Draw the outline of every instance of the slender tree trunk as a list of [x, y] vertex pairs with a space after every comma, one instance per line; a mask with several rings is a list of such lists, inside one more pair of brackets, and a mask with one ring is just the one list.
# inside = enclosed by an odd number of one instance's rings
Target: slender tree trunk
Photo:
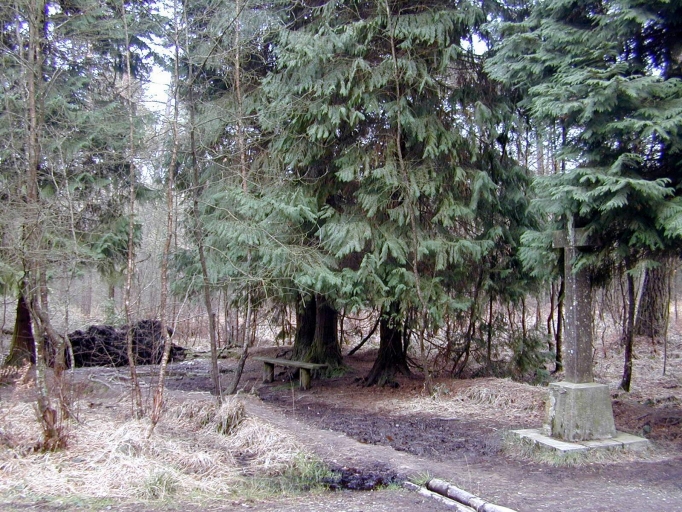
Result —
[[205, 252], [203, 227], [201, 222], [199, 208], [199, 200], [201, 192], [195, 134], [195, 109], [192, 88], [190, 84], [190, 98], [189, 102], [190, 118], [190, 140], [192, 156], [193, 197], [194, 237], [198, 252], [202, 274], [202, 287], [204, 303], [208, 318], [211, 359], [211, 374], [214, 394], [221, 400], [222, 393], [219, 374], [215, 318], [212, 305], [210, 280]]
[[[379, 325], [381, 317], [379, 315], [372, 328], [369, 332], [361, 341], [361, 342], [348, 352], [347, 356], [351, 356], [357, 352], [374, 334], [376, 330]], [[449, 339], [449, 334], [446, 334], [446, 339]], [[449, 324], [448, 322], [447, 327], [449, 331]]]
[[492, 342], [493, 320], [493, 310], [494, 298], [492, 292], [489, 298], [489, 309], [488, 324], [487, 341], [486, 358], [487, 368], [490, 373], [492, 366]]
[[634, 279], [631, 273], [627, 272], [626, 276], [627, 282], [627, 296], [628, 300], [627, 311], [627, 315], [625, 321], [625, 336], [624, 343], [625, 347], [624, 354], [624, 369], [621, 383], [619, 387], [628, 393], [630, 390], [632, 375], [632, 365], [634, 338], [634, 325], [636, 305], [636, 297]]
[[254, 331], [251, 327], [251, 318], [253, 314], [252, 307], [252, 297], [250, 293], [248, 293], [247, 302], [247, 313], [245, 321], [244, 337], [242, 343], [242, 349], [238, 363], [231, 383], [227, 391], [228, 395], [236, 394], [238, 387], [248, 355], [249, 346], [251, 342], [251, 337], [250, 332]]
[[170, 252], [174, 231], [174, 206], [175, 170], [178, 158], [179, 138], [178, 128], [179, 112], [179, 83], [180, 79], [179, 62], [180, 58], [179, 45], [179, 26], [178, 5], [176, 0], [173, 5], [174, 47], [175, 52], [174, 61], [173, 94], [173, 109], [172, 134], [173, 139], [171, 157], [168, 172], [168, 179], [166, 185], [166, 196], [167, 218], [166, 235], [161, 264], [160, 280], [161, 282], [159, 319], [160, 317], [161, 338], [164, 343], [163, 353], [160, 365], [158, 383], [153, 397], [152, 410], [150, 417], [151, 422], [147, 437], [151, 435], [161, 416], [164, 403], [164, 389], [165, 381], [172, 343], [167, 327], [168, 273], [168, 265]]
[[129, 133], [129, 164], [128, 169], [129, 179], [128, 204], [129, 214], [128, 237], [128, 246], [124, 300], [124, 306], [126, 322], [128, 326], [126, 338], [127, 355], [131, 380], [131, 392], [133, 416], [139, 419], [143, 417], [144, 412], [141, 389], [136, 368], [136, 356], [133, 345], [132, 312], [132, 286], [135, 269], [135, 250], [134, 243], [135, 221], [135, 185], [137, 181], [134, 160], [135, 156], [134, 125], [133, 82], [130, 54], [130, 36], [128, 28], [126, 7], [124, 1], [121, 1], [121, 14], [123, 22], [125, 41], [125, 59], [126, 69]]
[[[199, 202], [202, 190], [199, 174], [199, 164], [196, 140], [196, 107], [194, 95], [194, 82], [196, 78], [191, 56], [188, 60], [188, 98], [190, 147], [192, 166], [192, 179], [193, 201], [192, 209], [193, 223], [193, 236], [196, 244], [199, 257], [202, 275], [202, 286], [203, 298], [209, 325], [209, 334], [211, 358], [211, 375], [213, 387], [213, 394], [218, 397], [218, 401], [222, 401], [222, 393], [218, 360], [216, 329], [211, 297], [211, 286], [204, 244], [204, 232], [199, 209]], [[185, 10], [184, 19], [185, 31], [184, 36], [186, 49], [190, 48], [189, 24], [187, 19]]]
[[[234, 85], [237, 107], [237, 141], [239, 156], [239, 164], [242, 183], [242, 190], [246, 195], [248, 191], [248, 174], [246, 140], [244, 125], [244, 120], [242, 90], [241, 42], [241, 23], [240, 16], [242, 8], [242, 0], [236, 0], [235, 7], [236, 11], [234, 23], [235, 27], [234, 46], [235, 55], [234, 64]], [[240, 358], [231, 384], [228, 390], [228, 394], [236, 393], [238, 386], [248, 354], [251, 336], [252, 298], [250, 283], [247, 287], [247, 313], [244, 326], [244, 336]], [[251, 253], [249, 249], [247, 256], [247, 268], [251, 266]]]
[[45, 336], [46, 329], [53, 334], [46, 311], [41, 314], [41, 303], [47, 303], [45, 279], [45, 265], [42, 247], [42, 224], [38, 180], [41, 158], [41, 135], [44, 128], [43, 111], [43, 89], [44, 39], [47, 27], [45, 0], [31, 0], [27, 7], [28, 36], [27, 57], [25, 74], [27, 97], [27, 134], [26, 147], [28, 168], [26, 175], [26, 220], [24, 227], [26, 249], [24, 264], [27, 271], [20, 292], [24, 299], [32, 322], [34, 341], [35, 376], [37, 395], [37, 406], [43, 432], [43, 450], [54, 450], [63, 447], [65, 439], [61, 434], [58, 413], [52, 406], [46, 379]]

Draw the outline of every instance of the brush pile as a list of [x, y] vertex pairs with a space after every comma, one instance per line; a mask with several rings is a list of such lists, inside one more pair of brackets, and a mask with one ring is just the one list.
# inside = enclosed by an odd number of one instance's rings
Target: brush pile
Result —
[[[68, 334], [73, 352], [74, 367], [84, 367], [103, 366], [116, 367], [128, 365], [127, 338], [129, 334], [132, 338], [132, 345], [136, 365], [160, 364], [164, 346], [164, 335], [162, 337], [161, 322], [157, 320], [141, 320], [131, 327], [127, 326], [117, 327], [109, 325], [91, 325], [85, 331], [77, 330]], [[186, 349], [175, 344], [171, 344], [170, 361], [183, 360], [186, 354]], [[71, 366], [70, 356], [66, 354], [67, 366]], [[172, 336], [172, 330], [168, 328], [168, 334]]]

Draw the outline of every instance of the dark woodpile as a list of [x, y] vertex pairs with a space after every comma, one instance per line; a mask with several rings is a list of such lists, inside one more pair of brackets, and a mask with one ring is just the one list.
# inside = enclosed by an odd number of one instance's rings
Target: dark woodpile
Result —
[[[128, 365], [128, 361], [126, 345], [129, 326], [116, 327], [109, 325], [91, 325], [85, 331], [77, 330], [68, 335], [73, 351], [75, 367], [84, 367], [103, 366], [116, 367]], [[160, 364], [163, 352], [163, 339], [160, 320], [141, 320], [130, 328], [133, 346], [133, 351], [136, 355], [136, 365]], [[170, 360], [184, 360], [186, 353], [186, 349], [175, 344], [171, 345]], [[68, 351], [66, 355], [67, 367], [72, 365]], [[168, 329], [170, 336], [173, 330]]]

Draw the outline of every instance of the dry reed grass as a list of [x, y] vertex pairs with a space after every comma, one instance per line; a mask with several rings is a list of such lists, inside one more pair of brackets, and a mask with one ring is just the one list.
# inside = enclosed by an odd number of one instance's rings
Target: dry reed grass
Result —
[[164, 417], [148, 439], [149, 422], [130, 419], [127, 400], [108, 400], [105, 405], [93, 405], [92, 398], [74, 401], [73, 408], [80, 411], [79, 419], [68, 424], [69, 448], [60, 452], [40, 453], [31, 449], [40, 438], [40, 427], [32, 403], [0, 399], [0, 499], [83, 499], [156, 500], [204, 497], [208, 499], [232, 496], [243, 488], [249, 478], [279, 476], [295, 470], [308, 457], [294, 441], [269, 424], [246, 415], [243, 403], [237, 398], [229, 399], [220, 407], [205, 395], [199, 400], [171, 398]]
[[386, 401], [380, 408], [395, 412], [429, 414], [438, 417], [455, 418], [453, 417], [499, 420], [512, 423], [521, 422], [526, 423], [541, 422], [544, 412], [544, 401], [547, 389], [506, 379], [490, 378], [482, 378], [465, 381], [443, 381], [436, 384], [431, 396], [423, 393]]

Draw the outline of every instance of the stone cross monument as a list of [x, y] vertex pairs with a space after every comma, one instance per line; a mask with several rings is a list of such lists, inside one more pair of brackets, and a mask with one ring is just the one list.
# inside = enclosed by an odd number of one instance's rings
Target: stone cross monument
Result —
[[585, 230], [574, 228], [572, 220], [565, 231], [554, 232], [553, 248], [564, 249], [565, 311], [565, 329], [563, 358], [565, 374], [565, 381], [549, 384], [550, 394], [545, 429], [550, 436], [567, 441], [583, 441], [612, 438], [616, 436], [611, 399], [608, 386], [595, 383], [593, 379], [592, 366], [592, 312], [591, 287], [587, 273], [583, 270], [574, 271], [573, 266], [580, 247], [588, 246]]

